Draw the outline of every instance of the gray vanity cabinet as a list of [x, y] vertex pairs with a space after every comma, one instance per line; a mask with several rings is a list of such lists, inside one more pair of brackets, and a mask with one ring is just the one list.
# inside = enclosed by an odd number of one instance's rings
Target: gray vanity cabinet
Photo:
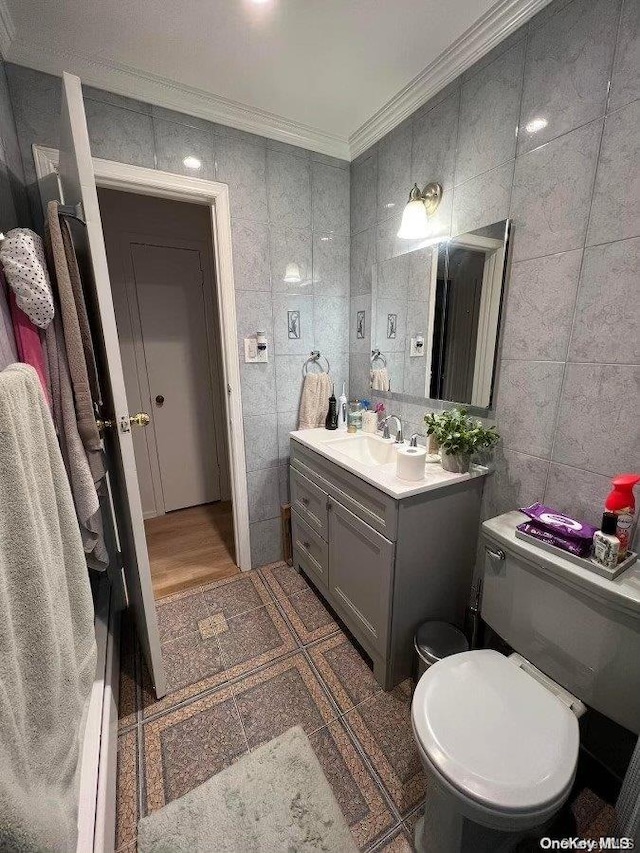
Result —
[[416, 626], [430, 617], [461, 624], [468, 598], [475, 557], [483, 477], [444, 484], [421, 494], [397, 500], [292, 438], [290, 475], [294, 566], [307, 576], [372, 660], [375, 678], [387, 690], [412, 674], [414, 654], [412, 639]]

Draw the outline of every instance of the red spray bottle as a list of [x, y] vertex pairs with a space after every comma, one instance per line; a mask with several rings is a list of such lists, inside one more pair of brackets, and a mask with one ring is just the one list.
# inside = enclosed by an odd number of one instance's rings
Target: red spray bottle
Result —
[[632, 540], [635, 512], [635, 501], [633, 491], [634, 486], [640, 481], [640, 474], [621, 474], [613, 478], [612, 482], [613, 488], [606, 500], [605, 505], [606, 510], [613, 512], [617, 515], [616, 535], [620, 542], [618, 561], [622, 561], [626, 556]]

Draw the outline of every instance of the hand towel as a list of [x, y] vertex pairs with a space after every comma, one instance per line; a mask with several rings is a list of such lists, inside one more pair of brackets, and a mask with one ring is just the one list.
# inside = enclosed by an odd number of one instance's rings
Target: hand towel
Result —
[[371, 370], [371, 389], [381, 391], [390, 391], [390, 379], [388, 369], [385, 367]]
[[328, 373], [313, 372], [307, 373], [304, 379], [299, 412], [299, 430], [324, 427], [328, 409], [332, 385], [330, 377]]
[[72, 498], [52, 420], [43, 398], [34, 369], [25, 365], [13, 365], [0, 374], [0, 598], [0, 851], [76, 851], [79, 767], [88, 701], [97, 666], [92, 595]]
[[8, 232], [0, 247], [0, 261], [4, 268], [8, 282], [15, 294], [18, 306], [29, 318], [32, 323], [40, 328], [46, 329], [54, 315], [54, 306], [45, 257], [43, 242], [39, 235], [27, 228], [16, 228]]
[[46, 331], [46, 349], [52, 393], [53, 414], [65, 466], [68, 474], [83, 541], [85, 553], [92, 554], [99, 564], [108, 564], [108, 557], [103, 536], [102, 518], [98, 494], [98, 487], [102, 479], [103, 468], [99, 465], [97, 473], [93, 472], [78, 430], [73, 394], [60, 316], [56, 315]]
[[19, 308], [14, 290], [9, 291], [9, 301], [18, 356], [19, 361], [32, 366], [36, 372], [47, 404], [51, 407], [51, 395], [50, 386], [40, 334], [27, 315]]
[[46, 228], [46, 244], [51, 266], [55, 271], [55, 278], [64, 334], [64, 342], [75, 404], [78, 429], [96, 480], [103, 476], [101, 439], [97, 428], [92, 396], [92, 384], [89, 379], [90, 371], [95, 376], [95, 367], [92, 348], [90, 358], [91, 364], [87, 363], [87, 340], [83, 338], [82, 325], [88, 325], [78, 266], [67, 222], [61, 224], [58, 212], [59, 206], [57, 201], [51, 201], [48, 206]]

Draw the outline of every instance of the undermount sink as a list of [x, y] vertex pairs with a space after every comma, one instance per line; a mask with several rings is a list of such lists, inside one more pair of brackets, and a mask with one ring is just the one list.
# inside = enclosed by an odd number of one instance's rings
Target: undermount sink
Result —
[[371, 434], [361, 434], [359, 435], [347, 436], [326, 442], [326, 447], [341, 453], [362, 464], [369, 466], [382, 466], [395, 460], [395, 444]]

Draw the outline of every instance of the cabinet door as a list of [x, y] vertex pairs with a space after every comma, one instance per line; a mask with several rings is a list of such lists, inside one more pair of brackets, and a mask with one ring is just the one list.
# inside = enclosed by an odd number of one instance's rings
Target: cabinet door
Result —
[[328, 508], [329, 530], [329, 587], [332, 598], [345, 612], [345, 618], [354, 625], [354, 633], [361, 634], [382, 654], [386, 653], [390, 614], [390, 608], [395, 546], [336, 501], [330, 499]]

